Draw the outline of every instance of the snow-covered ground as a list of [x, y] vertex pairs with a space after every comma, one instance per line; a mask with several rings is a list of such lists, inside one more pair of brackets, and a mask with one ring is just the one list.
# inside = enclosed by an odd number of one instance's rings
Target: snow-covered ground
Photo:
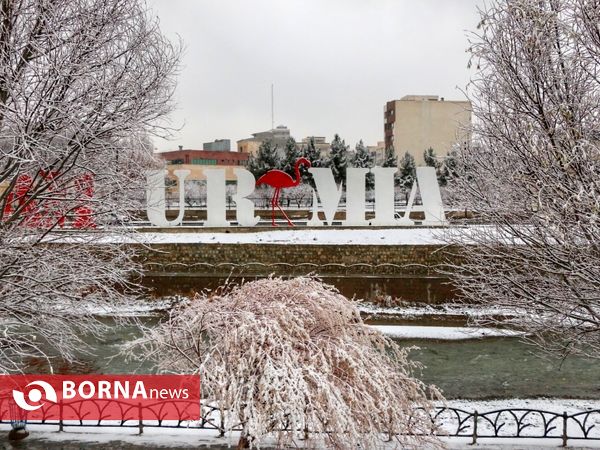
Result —
[[511, 330], [493, 328], [430, 326], [380, 325], [369, 325], [372, 327], [389, 336], [402, 339], [426, 339], [449, 340], [456, 340], [473, 339], [487, 337], [512, 337], [521, 336], [522, 333]]
[[[522, 334], [512, 330], [493, 328], [471, 327], [436, 326], [396, 325], [369, 325], [372, 327], [389, 336], [402, 339], [462, 340], [489, 337], [516, 337]], [[116, 305], [101, 306], [96, 304], [87, 305], [90, 312], [99, 316], [132, 317], [137, 316], [141, 317], [153, 315], [162, 311], [166, 311], [170, 306], [186, 298], [178, 296], [170, 296], [157, 299], [147, 299]], [[469, 312], [482, 315], [496, 313], [490, 310], [482, 311], [466, 311], [462, 308], [453, 308], [443, 305], [439, 308], [425, 306], [420, 308], [414, 307], [401, 307], [385, 308], [366, 303], [361, 303], [359, 309], [365, 313], [406, 317], [422, 317], [430, 315], [469, 315]]]
[[[562, 448], [562, 441], [558, 438], [543, 439], [527, 438], [518, 438], [480, 439], [476, 445], [471, 445], [471, 438], [441, 438], [447, 449], [457, 450], [478, 449], [501, 450], [532, 450], [537, 449]], [[586, 440], [568, 440], [568, 448], [584, 450], [600, 448], [600, 441]]]
[[461, 400], [459, 399], [448, 401], [447, 405], [451, 407], [472, 411], [476, 410], [480, 412], [491, 411], [508, 408], [514, 408], [533, 409], [556, 412], [561, 414], [566, 411], [569, 414], [590, 410], [600, 410], [600, 400], [562, 399], [539, 398], [537, 399], [513, 399], [491, 400]]
[[99, 316], [127, 317], [148, 316], [168, 309], [174, 304], [178, 302], [183, 297], [175, 296], [152, 299], [132, 300], [127, 302], [123, 302], [119, 304], [111, 304], [103, 305], [93, 302], [84, 305], [91, 315], [92, 314]]
[[83, 234], [78, 237], [73, 235], [66, 237], [52, 236], [52, 242], [67, 240], [71, 242], [78, 239], [83, 243], [89, 241], [95, 243], [112, 243], [177, 244], [313, 244], [340, 245], [443, 245], [439, 236], [442, 230], [434, 228], [426, 228], [408, 227], [404, 228], [374, 229], [370, 228], [344, 229], [303, 229], [299, 228], [250, 232], [236, 232], [234, 227], [231, 233], [215, 232], [200, 229], [197, 233], [190, 230], [175, 233], [163, 232], [142, 232], [125, 236], [107, 234], [92, 240]]
[[[460, 306], [452, 304], [409, 306], [386, 307], [362, 301], [356, 305], [361, 313], [368, 316], [374, 316], [409, 319], [416, 319], [437, 316], [461, 316], [466, 318], [475, 317], [506, 316], [514, 315], [514, 312], [500, 308], [495, 308], [471, 306]], [[102, 315], [133, 316], [137, 315], [142, 316], [169, 309], [173, 305], [188, 298], [181, 295], [174, 295], [157, 298], [147, 298], [117, 305], [113, 304], [107, 307], [100, 306], [96, 303], [89, 303], [88, 308], [93, 314]]]
[[[30, 435], [29, 440], [35, 439], [44, 443], [47, 448], [51, 449], [55, 445], [60, 445], [66, 442], [75, 442], [99, 445], [105, 445], [109, 448], [120, 448], [122, 444], [137, 446], [141, 449], [156, 448], [168, 449], [173, 448], [179, 448], [234, 449], [239, 437], [238, 432], [223, 438], [217, 437], [214, 431], [184, 429], [155, 429], [145, 428], [143, 435], [138, 435], [135, 430], [114, 428], [70, 427], [66, 427], [64, 432], [57, 433], [57, 427], [47, 426], [29, 426]], [[527, 438], [514, 438], [480, 439], [476, 445], [471, 445], [471, 438], [445, 438], [440, 439], [448, 449], [510, 449], [519, 450], [549, 448], [559, 448], [563, 442], [558, 438], [541, 439]], [[569, 440], [569, 448], [578, 449], [595, 449], [600, 448], [600, 441], [584, 440]], [[380, 450], [388, 450], [395, 447], [383, 444]], [[5, 432], [9, 431], [9, 426], [0, 426], [0, 430]], [[275, 448], [267, 443], [261, 448], [270, 449]], [[298, 448], [302, 448], [302, 441], [297, 441]]]
[[[145, 427], [143, 435], [138, 435], [137, 428], [99, 427], [65, 427], [65, 432], [57, 433], [58, 427], [51, 425], [27, 425], [31, 434], [29, 439], [49, 443], [58, 443], [69, 441], [99, 444], [110, 444], [116, 448], [119, 442], [136, 445], [142, 448], [195, 448], [209, 446], [224, 448], [237, 442], [238, 434], [234, 433], [228, 437], [219, 438], [216, 431], [186, 428], [178, 429], [153, 428]], [[563, 399], [513, 399], [488, 401], [455, 400], [448, 402], [447, 406], [471, 412], [476, 410], [481, 414], [509, 408], [518, 409], [534, 409], [561, 414], [565, 412], [571, 414], [600, 408], [600, 401], [594, 401]], [[551, 434], [558, 437], [544, 439], [526, 438], [479, 438], [478, 445], [472, 447], [470, 438], [441, 438], [448, 448], [481, 448], [500, 449], [555, 448], [561, 445], [562, 421]], [[569, 446], [579, 448], [600, 448], [600, 441], [569, 439]], [[527, 418], [528, 423], [536, 424], [536, 428], [532, 428], [523, 435], [539, 433], [539, 426], [543, 426], [543, 418], [537, 414]], [[457, 420], [449, 415], [444, 417], [442, 432], [455, 432]], [[509, 414], [501, 417], [500, 422], [505, 421], [506, 425], [501, 434], [506, 436], [514, 431], [514, 422]], [[571, 436], [577, 436], [581, 434], [577, 424], [569, 419], [567, 432]], [[585, 426], [600, 426], [600, 415], [591, 415]], [[485, 419], [479, 418], [479, 433], [485, 433], [487, 428]], [[0, 425], [0, 430], [5, 431], [9, 429], [9, 425]], [[599, 431], [594, 431], [592, 436], [600, 437]], [[383, 445], [382, 450], [392, 447]], [[302, 441], [297, 443], [302, 449]], [[469, 433], [471, 429], [467, 429], [464, 433]]]
[[[520, 336], [519, 332], [494, 328], [438, 326], [386, 325], [369, 325], [372, 327], [389, 336], [404, 339], [426, 339], [449, 340], [459, 340], [489, 337], [513, 337]], [[90, 312], [100, 316], [135, 317], [150, 316], [165, 310], [186, 297], [172, 296], [158, 299], [148, 299], [137, 301], [133, 301], [119, 305], [112, 305], [102, 306], [95, 304], [87, 305]], [[432, 308], [421, 308], [422, 312], [416, 308], [381, 308], [367, 304], [361, 304], [361, 311], [382, 314], [392, 314], [410, 317], [413, 313], [416, 317], [430, 315], [435, 315], [437, 310]], [[459, 309], [455, 309], [455, 314], [465, 314]]]
[[499, 308], [460, 305], [450, 304], [428, 305], [386, 307], [367, 302], [362, 302], [357, 305], [361, 313], [380, 316], [393, 316], [405, 318], [415, 318], [431, 316], [453, 316], [476, 317], [503, 316], [515, 315], [513, 311]]

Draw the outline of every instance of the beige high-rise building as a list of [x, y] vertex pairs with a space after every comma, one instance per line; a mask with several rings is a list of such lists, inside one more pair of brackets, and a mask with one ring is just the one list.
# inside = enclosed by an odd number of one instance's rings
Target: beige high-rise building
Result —
[[385, 148], [394, 147], [396, 155], [400, 158], [407, 152], [414, 156], [417, 165], [423, 165], [423, 152], [432, 147], [439, 158], [444, 158], [454, 145], [464, 145], [469, 139], [468, 133], [465, 129], [471, 124], [471, 103], [467, 101], [446, 101], [443, 97], [408, 95], [400, 99], [387, 102], [385, 107], [384, 120]]

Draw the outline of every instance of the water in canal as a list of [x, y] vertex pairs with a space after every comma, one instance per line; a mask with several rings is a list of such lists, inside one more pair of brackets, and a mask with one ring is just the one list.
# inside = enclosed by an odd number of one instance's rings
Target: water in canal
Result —
[[[458, 341], [423, 339], [397, 340], [402, 345], [420, 347], [411, 353], [411, 358], [423, 364], [424, 368], [416, 375], [426, 383], [437, 385], [448, 399], [460, 398], [469, 399], [548, 397], [567, 398], [600, 399], [600, 361], [577, 357], [570, 357], [563, 361], [548, 358], [542, 355], [533, 347], [513, 337], [471, 339]], [[149, 362], [131, 363], [115, 357], [122, 344], [138, 337], [138, 331], [134, 326], [118, 325], [110, 318], [104, 318], [112, 327], [111, 332], [101, 341], [90, 339], [90, 344], [94, 348], [95, 356], [81, 355], [81, 364], [76, 367], [66, 366], [61, 369], [65, 372], [128, 373], [151, 373], [154, 369]], [[367, 322], [388, 325], [463, 326], [467, 319], [458, 315], [438, 315], [430, 313], [423, 315], [381, 314], [367, 317]], [[412, 292], [429, 292], [430, 298], [436, 298], [439, 304], [449, 300], [449, 289], [440, 281], [422, 280], [421, 285], [415, 280], [409, 285]], [[375, 283], [378, 288], [374, 290], [379, 296], [389, 279], [378, 279], [359, 283], [354, 279], [344, 286], [344, 280], [336, 280], [336, 284], [345, 295], [352, 296], [350, 290], [359, 285], [363, 288], [362, 296], [370, 290], [369, 283]], [[196, 278], [194, 285], [183, 283], [178, 291], [176, 283], [165, 284], [153, 292], [155, 297], [180, 292], [185, 295], [208, 286]], [[141, 318], [145, 323], [150, 325], [160, 320], [160, 314]], [[394, 279], [392, 289], [397, 289], [398, 281]]]
[[[573, 356], [561, 361], [540, 354], [536, 349], [514, 337], [496, 337], [455, 341], [430, 339], [422, 340], [409, 339], [397, 340], [401, 345], [420, 347], [412, 351], [411, 358], [425, 366], [416, 375], [426, 383], [437, 385], [448, 399], [528, 398], [541, 397], [600, 399], [600, 361]], [[95, 355], [82, 354], [77, 365], [64, 365], [57, 368], [59, 373], [152, 373], [154, 369], [150, 362], [128, 362], [117, 356], [122, 345], [138, 337], [140, 333], [134, 325], [117, 324], [111, 317], [103, 317], [112, 330], [101, 341], [91, 337], [87, 339]], [[385, 278], [361, 280], [337, 278], [328, 281], [335, 285], [348, 297], [359, 297], [375, 300], [387, 293], [386, 288], [403, 299], [412, 296], [413, 305], [408, 311], [415, 309], [414, 297], [421, 293], [427, 293], [429, 301], [423, 302], [436, 304], [436, 309], [451, 299], [451, 291], [443, 280], [419, 279], [407, 283], [402, 280]], [[451, 326], [465, 326], [467, 319], [459, 314], [437, 314], [434, 308], [425, 309], [427, 314], [402, 314], [403, 308], [394, 308], [394, 314], [364, 315], [368, 323], [392, 325]], [[220, 280], [197, 278], [180, 283], [172, 280], [152, 283], [154, 292], [149, 303], [173, 294], [188, 295], [192, 292], [217, 286]], [[139, 318], [147, 325], [152, 325], [161, 319], [160, 312]], [[42, 361], [29, 361], [30, 372], [46, 371]], [[401, 286], [405, 286], [405, 291], [401, 292]]]
[[[417, 375], [425, 382], [440, 387], [448, 399], [459, 398], [477, 399], [546, 397], [600, 399], [600, 362], [579, 357], [570, 357], [563, 361], [545, 358], [529, 345], [520, 342], [518, 338], [485, 338], [456, 341], [432, 340], [397, 340], [402, 345], [420, 347], [411, 353], [411, 358], [422, 363], [425, 367]], [[114, 358], [123, 343], [131, 340], [139, 335], [134, 326], [114, 325], [114, 329], [102, 342], [90, 341], [95, 350], [95, 357], [81, 355], [81, 365], [74, 368], [66, 366], [61, 369], [66, 372], [76, 371], [86, 373], [151, 373], [155, 370], [149, 362], [131, 363], [119, 358]], [[148, 324], [158, 321], [157, 317], [142, 319]]]

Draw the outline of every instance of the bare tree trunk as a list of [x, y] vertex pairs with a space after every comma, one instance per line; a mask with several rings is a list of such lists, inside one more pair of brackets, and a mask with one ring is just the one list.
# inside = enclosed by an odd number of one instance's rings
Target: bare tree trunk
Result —
[[250, 448], [250, 441], [244, 434], [241, 435], [236, 448], [237, 450], [241, 450]]

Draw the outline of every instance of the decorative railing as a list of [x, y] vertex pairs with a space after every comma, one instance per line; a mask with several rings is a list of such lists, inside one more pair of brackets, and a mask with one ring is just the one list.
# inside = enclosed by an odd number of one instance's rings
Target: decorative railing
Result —
[[536, 439], [553, 438], [562, 440], [563, 447], [567, 445], [568, 440], [580, 439], [589, 440], [600, 440], [600, 410], [596, 409], [572, 413], [522, 408], [505, 408], [482, 412], [465, 410], [451, 407], [438, 407], [431, 421], [439, 427], [439, 435], [471, 438], [474, 444], [481, 438], [523, 438]]
[[147, 270], [147, 275], [158, 275], [168, 273], [205, 273], [212, 274], [217, 273], [232, 274], [258, 274], [283, 272], [287, 274], [305, 274], [309, 273], [332, 274], [339, 276], [371, 275], [375, 277], [401, 275], [407, 276], [408, 274], [421, 273], [433, 276], [432, 266], [426, 264], [412, 263], [401, 264], [391, 263], [381, 263], [377, 264], [367, 263], [313, 263], [309, 262], [295, 263], [279, 262], [273, 263], [251, 262], [244, 263], [236, 262], [222, 262], [218, 263], [202, 262], [187, 263], [179, 262], [155, 262], [149, 261], [145, 263]]
[[[420, 409], [415, 411], [415, 415], [426, 414], [430, 416], [432, 432], [439, 436], [469, 438], [474, 444], [480, 439], [497, 438], [559, 439], [565, 447], [569, 440], [600, 440], [600, 409], [594, 409], [569, 413], [525, 408], [502, 408], [483, 412], [466, 410], [449, 406], [436, 408], [430, 413]], [[48, 419], [44, 417], [56, 417], [56, 408], [65, 411], [77, 412], [85, 401], [87, 411], [91, 402], [97, 403], [97, 416], [102, 417], [101, 411], [106, 407], [107, 400], [79, 400], [79, 401], [59, 403], [43, 411], [45, 415], [38, 420], [28, 420], [28, 424], [57, 426], [60, 432], [66, 427], [114, 427], [137, 428], [141, 434], [146, 427], [177, 428], [213, 430], [222, 435], [225, 431], [219, 408], [210, 405], [202, 406], [202, 417], [198, 420], [163, 420], [160, 413], [166, 402], [158, 402], [154, 405], [132, 407], [130, 403], [123, 402], [123, 420], [108, 420], [104, 419], [88, 420], [83, 417], [79, 420], [66, 420]], [[25, 420], [22, 416], [14, 417], [11, 406], [12, 399], [0, 397], [0, 424], [15, 424]], [[155, 420], [138, 420], [142, 417], [155, 417]], [[181, 400], [173, 400], [172, 403], [186, 403]], [[231, 428], [238, 431], [242, 428], [238, 425]], [[112, 404], [120, 402], [113, 400]]]

